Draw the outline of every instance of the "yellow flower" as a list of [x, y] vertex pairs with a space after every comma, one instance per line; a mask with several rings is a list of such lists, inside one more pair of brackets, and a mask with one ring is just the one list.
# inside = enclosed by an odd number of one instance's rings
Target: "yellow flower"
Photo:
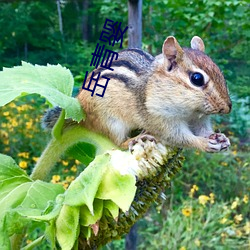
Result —
[[237, 155], [237, 150], [233, 150], [232, 153], [234, 156]]
[[235, 209], [239, 204], [239, 199], [237, 196], [235, 200], [232, 204], [231, 207], [231, 209]]
[[226, 162], [221, 162], [221, 165], [226, 167], [227, 165], [228, 167], [228, 163]]
[[249, 221], [247, 222], [246, 223], [244, 227], [244, 230], [246, 234], [250, 234], [250, 222]]
[[189, 217], [192, 213], [192, 209], [189, 207], [184, 208], [182, 210], [182, 214], [187, 217]]
[[32, 120], [31, 120], [27, 122], [26, 123], [26, 127], [27, 129], [31, 129], [33, 124]]
[[179, 250], [186, 250], [186, 247], [182, 246]]
[[18, 125], [17, 121], [15, 119], [11, 121], [12, 128], [13, 127], [17, 127]]
[[4, 117], [5, 116], [9, 116], [9, 112], [7, 111], [5, 112], [3, 112]]
[[199, 239], [197, 237], [197, 240], [196, 238], [194, 242], [197, 247], [200, 247], [201, 243]]
[[243, 220], [243, 218], [242, 214], [238, 214], [240, 215], [235, 215], [234, 218], [235, 223], [238, 224]]
[[11, 103], [8, 105], [12, 108], [15, 108], [16, 106], [16, 104], [12, 102], [13, 103]]
[[73, 176], [67, 176], [66, 179], [67, 182], [71, 182], [76, 178]]
[[74, 165], [71, 167], [71, 171], [76, 172], [77, 172], [77, 168], [76, 165]]
[[225, 224], [226, 223], [228, 219], [224, 217], [224, 219], [223, 217], [220, 221], [220, 224]]
[[241, 230], [236, 230], [236, 236], [241, 237], [242, 235], [242, 234]]
[[0, 130], [0, 133], [1, 137], [9, 138], [7, 137], [9, 136], [7, 132], [3, 130]]
[[199, 187], [197, 185], [193, 185], [189, 193], [189, 196], [192, 198], [195, 192], [199, 190]]
[[61, 178], [60, 175], [53, 175], [52, 178], [51, 182], [54, 183], [58, 183], [59, 182]]
[[249, 199], [248, 195], [244, 195], [243, 200], [243, 201], [246, 205], [249, 201]]
[[25, 161], [21, 161], [20, 163], [19, 161], [19, 165], [22, 169], [26, 169], [28, 167], [28, 163]]
[[200, 195], [198, 198], [200, 204], [202, 204], [204, 206], [210, 199], [208, 196], [204, 195]]
[[21, 152], [17, 154], [19, 155], [17, 156], [25, 158], [29, 158], [29, 152]]
[[32, 157], [33, 161], [37, 162], [39, 158], [40, 157]]
[[69, 184], [70, 183], [64, 182], [63, 181], [63, 186], [65, 190], [68, 188]]
[[62, 160], [62, 164], [65, 166], [68, 166], [69, 163], [66, 161]]
[[215, 199], [215, 195], [212, 193], [209, 194], [210, 199], [210, 203], [212, 204], [216, 201], [213, 200]]
[[224, 238], [228, 237], [227, 236], [227, 234], [223, 232], [222, 234], [221, 232], [221, 237]]
[[79, 165], [80, 164], [82, 163], [78, 160], [75, 160], [75, 164]]

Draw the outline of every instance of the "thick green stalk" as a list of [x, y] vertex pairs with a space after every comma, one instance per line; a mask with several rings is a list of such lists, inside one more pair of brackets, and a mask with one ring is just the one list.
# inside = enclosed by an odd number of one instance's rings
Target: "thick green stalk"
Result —
[[77, 125], [71, 127], [64, 130], [62, 135], [58, 138], [52, 138], [51, 140], [42, 154], [32, 172], [31, 177], [34, 180], [38, 180], [36, 179], [44, 180], [46, 179], [58, 160], [59, 160], [62, 154], [71, 146], [79, 142], [84, 142], [92, 144], [96, 147], [97, 152], [95, 153], [98, 155], [103, 153], [107, 150], [116, 149], [118, 147], [109, 140], [101, 135], [91, 131], [81, 126]]

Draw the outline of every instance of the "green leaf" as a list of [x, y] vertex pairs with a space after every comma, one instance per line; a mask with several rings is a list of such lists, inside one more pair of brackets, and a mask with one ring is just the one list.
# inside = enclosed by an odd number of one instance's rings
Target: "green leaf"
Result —
[[0, 154], [0, 181], [3, 180], [14, 177], [21, 176], [26, 176], [28, 179], [28, 175], [18, 166], [14, 160], [14, 159], [9, 156], [2, 154]]
[[124, 212], [128, 211], [131, 204], [134, 198], [136, 190], [136, 180], [134, 176], [129, 174], [123, 175], [121, 175], [118, 171], [111, 167], [110, 166], [105, 174], [99, 187], [98, 191], [95, 198], [111, 200], [121, 208]]
[[93, 203], [94, 213], [95, 214], [92, 214], [86, 205], [80, 207], [80, 225], [83, 226], [87, 226], [95, 224], [102, 216], [103, 212], [103, 200], [95, 199]]
[[109, 154], [102, 154], [104, 155], [97, 156], [94, 161], [90, 163], [90, 164], [71, 184], [65, 193], [65, 197], [64, 204], [72, 206], [78, 206], [87, 205], [87, 206], [93, 215], [93, 203], [96, 193], [105, 173], [109, 166], [110, 156]]
[[107, 209], [108, 209], [108, 210], [114, 219], [118, 218], [119, 212], [119, 208], [113, 201], [109, 200], [104, 200], [104, 202], [103, 207]]
[[62, 109], [61, 113], [52, 130], [52, 134], [54, 138], [59, 139], [61, 138], [63, 126], [64, 126], [65, 116], [65, 111], [66, 110]]
[[13, 177], [3, 180], [0, 181], [0, 202], [2, 198], [3, 198], [14, 189], [18, 186], [22, 184], [23, 183], [27, 182], [31, 182], [31, 180], [26, 176], [16, 176], [18, 177]]
[[56, 237], [62, 249], [67, 250], [71, 250], [73, 247], [78, 237], [79, 231], [79, 220], [80, 208], [78, 207], [74, 207], [66, 205], [64, 205], [61, 210], [59, 216], [56, 221]]
[[49, 200], [55, 200], [56, 196], [59, 194], [64, 193], [64, 189], [61, 185], [50, 183], [43, 182], [39, 180], [38, 180], [34, 182], [33, 182], [28, 191], [26, 196], [23, 201], [20, 205], [20, 207], [26, 209], [27, 213], [29, 209], [36, 209], [42, 212], [46, 207]]
[[22, 61], [22, 66], [17, 66], [13, 68], [4, 68], [2, 72], [0, 72], [0, 106], [5, 105], [19, 96], [29, 94], [36, 93], [44, 97], [54, 106], [59, 106], [65, 110], [66, 114], [66, 118], [71, 118], [79, 122], [84, 116], [81, 105], [76, 98], [71, 97], [73, 89], [74, 80], [70, 71], [64, 67], [60, 65], [49, 65], [45, 66], [33, 65]]
[[75, 144], [69, 148], [68, 149], [66, 152], [66, 154], [78, 160], [86, 165], [87, 165], [91, 162], [92, 162], [95, 157], [96, 152], [96, 148], [91, 144], [83, 142], [78, 142], [80, 143]]

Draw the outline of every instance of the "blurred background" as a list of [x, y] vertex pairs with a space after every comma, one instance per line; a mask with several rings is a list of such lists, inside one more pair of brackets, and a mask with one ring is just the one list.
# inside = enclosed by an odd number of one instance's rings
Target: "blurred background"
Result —
[[[192, 1], [188, 0], [142, 0], [142, 48], [155, 56], [161, 52], [162, 43], [168, 35], [174, 35], [182, 46], [189, 47], [192, 36], [197, 35], [204, 40], [207, 54], [219, 65], [225, 75], [233, 102], [233, 109], [230, 115], [214, 117], [214, 127], [229, 136], [232, 145], [230, 151], [218, 154], [208, 154], [193, 150], [183, 152], [186, 158], [182, 172], [174, 179], [171, 189], [165, 191], [166, 199], [154, 205], [146, 215], [137, 225], [137, 240], [133, 245], [133, 249], [205, 249], [249, 249], [250, 245], [249, 199], [250, 187], [250, 155], [249, 151], [250, 115], [250, 21], [250, 1], [225, 0], [221, 1], [213, 0]], [[23, 61], [42, 65], [59, 63], [70, 69], [75, 79], [76, 88], [82, 85], [86, 70], [90, 70], [90, 62], [106, 18], [122, 23], [123, 30], [128, 24], [128, 1], [96, 0], [82, 0], [6, 1], [0, 0], [0, 68], [17, 66]], [[47, 143], [49, 136], [41, 129], [40, 119], [47, 106], [43, 99], [35, 95], [19, 99], [0, 109], [0, 153], [9, 154], [29, 173]], [[52, 182], [61, 183], [66, 187], [84, 168], [81, 163], [65, 157], [58, 164], [57, 168], [50, 178]], [[106, 245], [105, 249], [125, 249], [125, 239]], [[35, 228], [25, 241], [32, 241], [32, 233], [35, 238], [40, 232]], [[128, 32], [125, 33], [123, 49], [128, 47]], [[118, 45], [112, 48], [118, 50]], [[46, 245], [42, 249], [48, 249]]]

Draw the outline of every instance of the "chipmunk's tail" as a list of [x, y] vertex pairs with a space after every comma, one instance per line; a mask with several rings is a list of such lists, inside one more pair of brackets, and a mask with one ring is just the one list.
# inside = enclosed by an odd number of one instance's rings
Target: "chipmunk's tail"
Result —
[[56, 107], [49, 109], [45, 111], [44, 115], [41, 120], [42, 128], [46, 130], [52, 130], [52, 129], [57, 121], [61, 113], [61, 109], [62, 110], [60, 107], [56, 106]]

